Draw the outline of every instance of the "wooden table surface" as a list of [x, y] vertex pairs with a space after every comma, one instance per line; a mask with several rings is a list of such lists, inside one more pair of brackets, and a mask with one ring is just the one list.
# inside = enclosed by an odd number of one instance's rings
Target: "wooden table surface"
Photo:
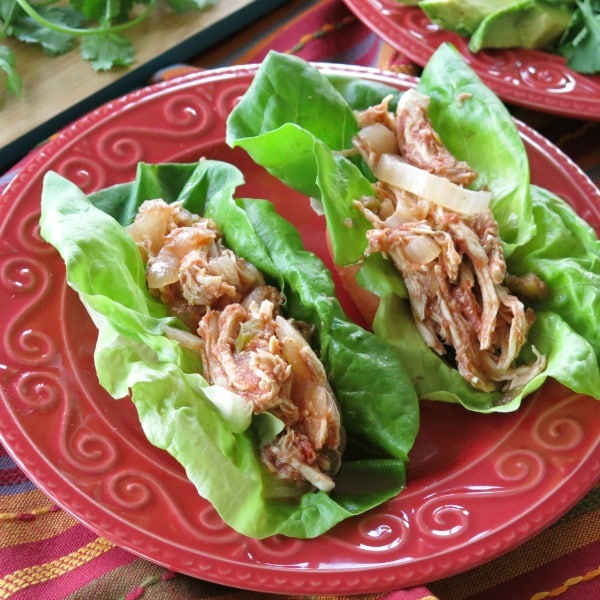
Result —
[[23, 83], [23, 93], [20, 98], [4, 92], [0, 112], [0, 169], [5, 169], [22, 157], [38, 143], [77, 117], [99, 105], [146, 83], [153, 72], [169, 64], [181, 61], [232, 35], [287, 0], [221, 0], [213, 6], [201, 11], [177, 14], [168, 9], [166, 3], [159, 3], [153, 13], [144, 22], [127, 32], [136, 49], [136, 61], [131, 67], [96, 73], [89, 64], [81, 58], [78, 48], [61, 56], [51, 57], [44, 55], [38, 46], [8, 40], [15, 53], [18, 71]]

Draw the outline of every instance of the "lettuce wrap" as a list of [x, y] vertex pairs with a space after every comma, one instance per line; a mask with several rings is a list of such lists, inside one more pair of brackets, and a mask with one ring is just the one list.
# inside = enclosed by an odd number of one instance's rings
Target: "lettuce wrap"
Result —
[[232, 112], [227, 123], [227, 144], [244, 149], [257, 163], [291, 187], [311, 198], [312, 205], [324, 214], [334, 262], [341, 266], [361, 264], [356, 280], [381, 300], [372, 326], [375, 333], [399, 349], [420, 398], [457, 403], [476, 412], [507, 412], [517, 410], [525, 396], [540, 388], [549, 376], [576, 392], [600, 398], [600, 245], [595, 231], [564, 202], [550, 192], [530, 183], [526, 151], [514, 122], [504, 105], [484, 84], [449, 43], [438, 47], [423, 71], [417, 90], [430, 97], [429, 118], [444, 144], [457, 159], [466, 161], [479, 175], [473, 186], [492, 191], [491, 209], [497, 221], [508, 270], [517, 276], [535, 272], [548, 286], [549, 296], [533, 305], [537, 317], [521, 357], [531, 357], [531, 343], [547, 357], [545, 369], [534, 377], [514, 397], [506, 399], [498, 392], [480, 392], [463, 379], [455, 367], [428, 347], [414, 324], [402, 277], [379, 253], [362, 260], [367, 244], [365, 233], [372, 225], [353, 204], [354, 199], [373, 195], [373, 175], [360, 156], [346, 155], [359, 128], [353, 110], [364, 110], [391, 94], [393, 107], [402, 92], [366, 81], [358, 82], [338, 76], [328, 77], [320, 70], [298, 58], [271, 52], [261, 65], [250, 87]]
[[[213, 505], [225, 522], [239, 532], [257, 538], [278, 534], [302, 538], [316, 537], [344, 519], [363, 512], [397, 494], [404, 487], [407, 459], [418, 429], [418, 399], [394, 347], [348, 320], [334, 296], [333, 280], [319, 258], [304, 250], [297, 230], [276, 213], [272, 204], [263, 200], [233, 199], [234, 189], [243, 183], [243, 176], [235, 166], [216, 161], [203, 160], [196, 164], [139, 165], [135, 181], [110, 187], [87, 196], [77, 186], [52, 171], [44, 179], [40, 224], [42, 237], [57, 248], [66, 265], [68, 285], [76, 291], [99, 329], [94, 358], [98, 380], [114, 399], [130, 397], [136, 407], [144, 433], [152, 444], [167, 451], [181, 464], [200, 495]], [[279, 431], [282, 422], [267, 412], [254, 417], [220, 386], [209, 385], [203, 376], [200, 356], [164, 335], [165, 328], [183, 328], [182, 323], [168, 313], [166, 306], [148, 292], [142, 256], [124, 227], [130, 223], [143, 201], [158, 198], [170, 202], [181, 201], [190, 212], [211, 217], [220, 228], [229, 247], [261, 270], [266, 279], [285, 293], [287, 315], [311, 324], [316, 328], [314, 343], [327, 372], [338, 401], [347, 438], [346, 449], [333, 493], [301, 490], [267, 471], [258, 457], [259, 444]]]

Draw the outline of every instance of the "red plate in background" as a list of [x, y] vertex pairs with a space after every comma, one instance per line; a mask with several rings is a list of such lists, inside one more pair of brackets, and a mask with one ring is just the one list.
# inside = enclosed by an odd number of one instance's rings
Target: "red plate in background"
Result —
[[573, 71], [567, 67], [562, 57], [546, 52], [521, 48], [479, 51], [476, 55], [468, 50], [468, 39], [434, 25], [419, 7], [402, 5], [398, 0], [343, 0], [348, 7], [362, 22], [390, 45], [421, 67], [425, 65], [436, 48], [443, 42], [451, 42], [459, 51], [471, 67], [491, 89], [506, 102], [532, 109], [579, 119], [600, 120], [600, 75], [584, 75]]

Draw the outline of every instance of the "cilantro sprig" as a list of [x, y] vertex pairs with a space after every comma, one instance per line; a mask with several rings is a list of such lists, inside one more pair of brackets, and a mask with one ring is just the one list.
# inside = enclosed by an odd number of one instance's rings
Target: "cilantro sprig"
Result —
[[24, 92], [15, 53], [5, 42], [8, 38], [38, 45], [43, 53], [49, 56], [61, 55], [78, 47], [83, 60], [88, 61], [94, 71], [104, 71], [133, 64], [135, 60], [135, 47], [125, 32], [140, 23], [150, 15], [160, 1], [166, 1], [170, 9], [177, 13], [204, 9], [215, 4], [219, 0], [36, 0], [0, 0], [0, 87], [19, 97]]
[[570, 24], [563, 34], [558, 45], [558, 52], [565, 57], [567, 64], [575, 71], [585, 74], [593, 74], [600, 73], [600, 0], [577, 0], [577, 9], [574, 13]]

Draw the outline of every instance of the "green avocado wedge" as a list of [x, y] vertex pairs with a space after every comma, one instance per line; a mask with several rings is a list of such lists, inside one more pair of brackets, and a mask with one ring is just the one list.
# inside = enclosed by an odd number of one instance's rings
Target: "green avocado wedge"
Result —
[[468, 37], [474, 33], [484, 19], [495, 12], [514, 4], [514, 0], [495, 0], [491, 1], [481, 0], [423, 0], [417, 4], [422, 9], [432, 22], [446, 30], [453, 31], [463, 36]]
[[478, 0], [423, 0], [417, 4], [425, 13], [431, 21], [446, 30], [455, 32], [464, 37], [470, 37], [469, 50], [474, 53], [485, 48], [510, 48], [517, 47], [543, 49], [550, 47], [559, 39], [571, 22], [576, 2], [566, 1], [528, 0], [496, 0], [489, 2]]
[[503, 9], [497, 10], [483, 19], [471, 36], [469, 43], [469, 50], [473, 53], [485, 48], [507, 48], [518, 47], [534, 49], [546, 49], [552, 47], [568, 27], [572, 17], [572, 9], [567, 6], [551, 4], [534, 0], [524, 0], [520, 2], [515, 2]]

